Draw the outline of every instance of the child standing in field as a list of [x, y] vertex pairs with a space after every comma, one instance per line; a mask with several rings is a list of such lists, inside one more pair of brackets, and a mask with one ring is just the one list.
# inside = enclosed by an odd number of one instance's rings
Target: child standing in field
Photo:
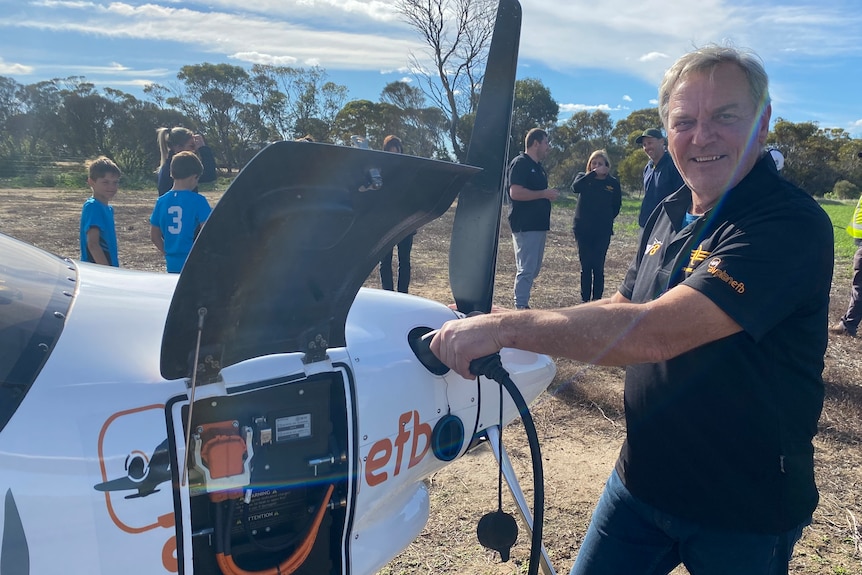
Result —
[[102, 156], [88, 163], [88, 184], [94, 193], [83, 205], [80, 224], [81, 261], [119, 267], [118, 250], [113, 208], [110, 203], [117, 193], [121, 173], [117, 165], [107, 157]]
[[203, 167], [200, 159], [191, 151], [184, 151], [176, 154], [170, 162], [170, 174], [173, 180], [173, 187], [158, 199], [150, 219], [151, 227], [151, 241], [165, 255], [167, 271], [171, 273], [180, 273], [201, 227], [211, 212], [211, 208], [205, 197], [199, 194], [196, 190]]

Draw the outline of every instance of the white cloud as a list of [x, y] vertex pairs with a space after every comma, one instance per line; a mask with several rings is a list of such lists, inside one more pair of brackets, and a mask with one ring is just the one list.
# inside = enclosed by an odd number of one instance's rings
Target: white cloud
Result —
[[[250, 54], [275, 61], [287, 61], [336, 69], [356, 70], [388, 68], [397, 69], [405, 66], [406, 54], [421, 47], [412, 36], [382, 37], [380, 29], [354, 24], [349, 32], [322, 25], [313, 27], [291, 20], [226, 12], [202, 12], [191, 9], [150, 3], [139, 6], [121, 2], [106, 4], [45, 0], [41, 5], [52, 10], [50, 17], [0, 18], [0, 28], [15, 27], [42, 31], [73, 32], [99, 37], [170, 41], [193, 45], [197, 50], [225, 55]], [[365, 14], [367, 23], [372, 23], [370, 16], [379, 13], [379, 7], [373, 2], [348, 3], [353, 12]], [[218, 5], [235, 7], [240, 3], [222, 1]], [[318, 17], [326, 15], [318, 10]]]
[[587, 68], [599, 68], [629, 75], [657, 85], [665, 69], [677, 58], [694, 47], [712, 42], [721, 43], [729, 42], [737, 46], [753, 49], [767, 62], [830, 54], [860, 53], [859, 32], [862, 27], [862, 14], [856, 0], [833, 0], [827, 4], [814, 0], [793, 0], [774, 0], [766, 4], [737, 0], [642, 0], [634, 4], [629, 0], [605, 0], [597, 11], [587, 0], [533, 0], [524, 9], [524, 24], [521, 36], [521, 54], [523, 59], [540, 61], [557, 71], [570, 73]]
[[633, 100], [630, 95], [623, 95], [622, 99], [625, 101], [630, 102], [634, 101]]
[[599, 110], [607, 112], [618, 111], [624, 108], [620, 106], [611, 106], [607, 104], [597, 104], [593, 105], [587, 104], [559, 104], [560, 112], [564, 114], [572, 114], [581, 111], [597, 111]]
[[28, 66], [23, 64], [7, 62], [2, 58], [0, 58], [0, 74], [9, 75], [28, 75], [33, 73], [34, 69], [32, 66]]
[[[656, 84], [671, 61], [695, 45], [726, 40], [757, 50], [765, 60], [791, 58], [834, 51], [858, 50], [858, 34], [862, 18], [854, 0], [834, 0], [828, 5], [809, 0], [807, 5], [781, 5], [785, 0], [764, 4], [726, 0], [642, 0], [634, 5], [630, 0], [605, 0], [599, 10], [585, 0], [532, 0], [524, 9], [521, 43], [522, 69], [535, 60], [562, 72], [599, 67]], [[195, 4], [158, 0], [145, 3], [66, 0], [42, 0], [28, 5], [39, 9], [0, 18], [0, 29], [11, 27], [80, 32], [92, 36], [163, 40], [191, 44], [198, 50], [234, 57], [239, 60], [302, 63], [317, 62], [326, 69], [385, 70], [404, 68], [408, 54], [425, 48], [416, 34], [401, 20], [392, 1], [382, 0], [209, 0], [210, 13], [186, 7]]]
[[375, 22], [391, 23], [398, 20], [398, 14], [392, 2], [376, 0], [257, 0], [252, 3], [242, 0], [210, 0], [210, 6], [230, 12], [250, 13], [269, 18], [279, 18], [300, 21], [328, 21], [328, 27], [347, 25], [354, 29], [361, 28], [364, 20]]
[[297, 58], [289, 56], [274, 56], [270, 54], [264, 54], [254, 51], [249, 52], [237, 52], [229, 56], [232, 59], [238, 60], [254, 64], [261, 64], [277, 66], [290, 66], [297, 63]]
[[638, 61], [643, 62], [664, 61], [669, 60], [669, 56], [665, 53], [653, 51], [643, 55], [638, 58]]

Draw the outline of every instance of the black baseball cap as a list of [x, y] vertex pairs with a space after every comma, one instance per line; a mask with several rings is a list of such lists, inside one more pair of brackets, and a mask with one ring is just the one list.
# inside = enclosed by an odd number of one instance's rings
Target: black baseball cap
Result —
[[635, 140], [637, 144], [641, 144], [645, 137], [650, 137], [658, 139], [665, 139], [660, 129], [654, 128], [649, 128], [642, 133], [642, 135], [638, 136]]

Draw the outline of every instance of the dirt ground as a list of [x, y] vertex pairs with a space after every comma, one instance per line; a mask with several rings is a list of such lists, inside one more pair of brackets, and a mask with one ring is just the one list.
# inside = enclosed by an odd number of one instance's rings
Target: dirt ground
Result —
[[[561, 359], [552, 388], [531, 407], [540, 438], [545, 475], [545, 545], [556, 573], [568, 573], [599, 494], [624, 437], [622, 410], [622, 368], [598, 368]], [[862, 534], [857, 522], [862, 520], [862, 452], [862, 340], [831, 335], [824, 374], [827, 397], [816, 442], [817, 478], [822, 500], [795, 551], [790, 573], [822, 575], [862, 575]], [[509, 563], [500, 563], [498, 554], [482, 549], [474, 535], [479, 518], [496, 507], [497, 467], [489, 449], [483, 445], [430, 478], [431, 516], [422, 535], [383, 569], [381, 575], [456, 573], [494, 575], [526, 573], [530, 539], [523, 527]], [[90, 192], [49, 189], [0, 189], [0, 231], [66, 257], [79, 258], [78, 227], [81, 206]], [[579, 300], [577, 251], [570, 230], [573, 207], [556, 207], [542, 273], [533, 290], [532, 306], [540, 308], [574, 305]], [[164, 272], [164, 262], [150, 242], [148, 218], [157, 194], [153, 191], [121, 191], [114, 201], [121, 267]], [[414, 243], [412, 293], [445, 303], [452, 300], [448, 285], [448, 244], [453, 210], [420, 230]], [[610, 294], [620, 282], [634, 250], [636, 235], [635, 213], [625, 211], [618, 219], [606, 266], [606, 294]], [[520, 422], [505, 428], [504, 440], [528, 501], [532, 501], [530, 453]], [[510, 307], [514, 271], [511, 241], [505, 221], [501, 233], [495, 303]], [[838, 320], [847, 303], [850, 269], [849, 257], [836, 260], [830, 320]], [[508, 493], [503, 498], [504, 511], [515, 512]], [[365, 285], [378, 288], [376, 269]], [[206, 192], [213, 205], [221, 193]], [[674, 574], [688, 573], [681, 567]]]

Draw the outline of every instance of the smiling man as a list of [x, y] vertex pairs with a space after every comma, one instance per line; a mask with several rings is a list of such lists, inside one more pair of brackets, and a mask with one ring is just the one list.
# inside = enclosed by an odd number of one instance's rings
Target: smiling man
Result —
[[793, 548], [817, 505], [812, 443], [823, 402], [822, 376], [833, 260], [832, 226], [828, 217], [809, 195], [780, 177], [770, 156], [763, 153], [771, 112], [767, 77], [755, 55], [723, 46], [708, 46], [683, 56], [666, 73], [659, 91], [660, 114], [668, 135], [668, 149], [686, 184], [660, 204], [642, 232], [640, 247], [618, 292], [610, 298], [566, 309], [499, 313], [447, 322], [430, 345], [443, 362], [468, 378], [470, 361], [509, 346], [598, 364], [626, 366], [625, 401], [627, 436], [572, 569], [574, 575], [617, 573], [653, 575], [668, 573], [682, 562], [692, 575], [785, 575]]
[[636, 143], [641, 145], [649, 160], [643, 171], [643, 180], [644, 192], [638, 218], [639, 227], [643, 228], [657, 205], [666, 197], [680, 188], [684, 183], [671, 157], [666, 151], [666, 141], [660, 129], [656, 128], [649, 128], [636, 138]]

